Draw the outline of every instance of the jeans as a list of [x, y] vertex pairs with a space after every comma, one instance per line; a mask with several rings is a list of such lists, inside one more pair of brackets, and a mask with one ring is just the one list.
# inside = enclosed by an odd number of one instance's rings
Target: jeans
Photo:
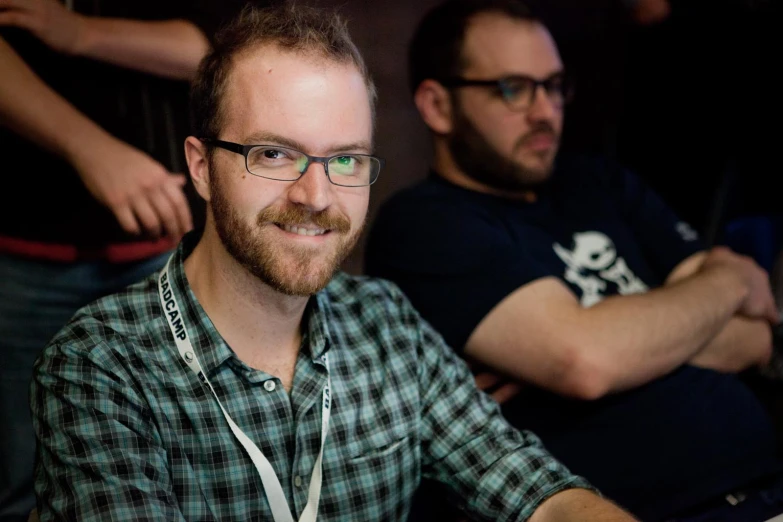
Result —
[[143, 261], [121, 264], [93, 261], [68, 264], [40, 261], [0, 255], [0, 522], [25, 521], [35, 505], [33, 486], [33, 470], [35, 450], [35, 440], [29, 410], [29, 389], [34, 361], [51, 338], [64, 326], [77, 310], [102, 296], [116, 292], [162, 268], [170, 254], [163, 254]]

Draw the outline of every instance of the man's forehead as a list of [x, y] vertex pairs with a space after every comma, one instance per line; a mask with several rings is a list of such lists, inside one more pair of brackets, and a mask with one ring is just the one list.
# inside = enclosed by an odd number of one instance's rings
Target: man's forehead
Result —
[[498, 13], [481, 13], [472, 18], [468, 24], [462, 50], [462, 57], [466, 72], [474, 74], [494, 76], [519, 74], [537, 77], [546, 77], [562, 69], [562, 63], [555, 43], [547, 29], [539, 22], [517, 19]]
[[[368, 143], [372, 140], [369, 98], [364, 80], [357, 67], [350, 63], [342, 63], [309, 53], [282, 50], [273, 46], [264, 46], [236, 57], [229, 75], [223, 104], [225, 108], [224, 129], [230, 133], [233, 139], [249, 139], [271, 132], [294, 140], [301, 139], [302, 144], [314, 144], [312, 129], [324, 120], [322, 114], [329, 114], [328, 119], [335, 124], [328, 134], [341, 143]], [[322, 129], [318, 147], [327, 145], [323, 140], [326, 136]]]
[[292, 85], [306, 81], [319, 81], [326, 83], [324, 79], [329, 73], [344, 78], [352, 77], [366, 89], [357, 67], [351, 63], [344, 63], [328, 57], [316, 51], [290, 51], [274, 45], [265, 44], [243, 52], [233, 58], [228, 75], [225, 99], [233, 97], [245, 98], [271, 94], [282, 99], [288, 98]]

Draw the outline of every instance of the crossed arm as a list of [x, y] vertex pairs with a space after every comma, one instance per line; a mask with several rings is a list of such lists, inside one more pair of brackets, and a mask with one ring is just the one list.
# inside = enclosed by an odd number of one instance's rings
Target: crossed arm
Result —
[[492, 310], [475, 329], [466, 345], [465, 354], [496, 370], [561, 394], [593, 400], [608, 393], [638, 386], [663, 375], [686, 363], [704, 366], [721, 371], [734, 372], [767, 362], [771, 353], [771, 332], [769, 324], [776, 321], [776, 311], [765, 273], [749, 260], [722, 249], [688, 258], [672, 272], [665, 286], [643, 294], [611, 297], [589, 308], [583, 308], [570, 290], [555, 277], [537, 280], [516, 290]]

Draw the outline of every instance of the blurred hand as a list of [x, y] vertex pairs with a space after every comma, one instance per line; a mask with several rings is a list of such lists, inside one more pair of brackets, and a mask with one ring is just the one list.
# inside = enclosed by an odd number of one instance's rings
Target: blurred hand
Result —
[[85, 17], [70, 11], [59, 0], [0, 0], [0, 26], [12, 26], [27, 30], [55, 51], [66, 54], [73, 54], [77, 53], [85, 28]]
[[671, 11], [671, 7], [668, 0], [635, 0], [632, 9], [632, 15], [636, 22], [643, 25], [648, 25], [660, 22], [668, 18]]
[[475, 381], [478, 388], [488, 393], [498, 404], [502, 404], [517, 395], [522, 389], [522, 385], [517, 382], [508, 380], [508, 379], [497, 374], [489, 372], [483, 372], [475, 375]]
[[110, 136], [105, 142], [93, 143], [71, 161], [87, 188], [94, 197], [111, 210], [124, 230], [135, 235], [145, 233], [155, 238], [165, 234], [178, 241], [182, 235], [192, 229], [192, 217], [183, 189], [187, 178], [182, 174], [171, 175], [165, 167], [144, 153]]
[[757, 265], [753, 259], [746, 256], [739, 255], [724, 247], [716, 247], [709, 252], [702, 265], [701, 270], [720, 269], [728, 269], [733, 271], [744, 283], [748, 291], [748, 295], [738, 312], [750, 318], [764, 318], [774, 325], [779, 323], [780, 319], [767, 272]]

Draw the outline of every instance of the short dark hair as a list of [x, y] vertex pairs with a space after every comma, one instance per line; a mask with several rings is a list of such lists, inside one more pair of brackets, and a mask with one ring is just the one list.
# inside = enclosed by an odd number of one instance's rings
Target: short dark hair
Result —
[[430, 78], [441, 81], [459, 76], [466, 65], [462, 51], [467, 27], [471, 19], [477, 15], [487, 13], [497, 13], [514, 19], [532, 22], [540, 22], [528, 6], [518, 0], [449, 0], [431, 9], [424, 17], [418, 26], [408, 49], [409, 85], [413, 93], [423, 81]]
[[251, 4], [246, 5], [237, 17], [219, 30], [214, 37], [211, 50], [201, 62], [191, 88], [190, 105], [197, 137], [217, 138], [224, 121], [222, 102], [233, 59], [240, 54], [258, 46], [269, 45], [291, 52], [306, 54], [315, 54], [338, 63], [355, 65], [363, 76], [367, 87], [374, 119], [376, 96], [376, 89], [361, 54], [348, 33], [346, 21], [334, 11], [286, 3], [279, 3], [270, 7], [260, 8]]

